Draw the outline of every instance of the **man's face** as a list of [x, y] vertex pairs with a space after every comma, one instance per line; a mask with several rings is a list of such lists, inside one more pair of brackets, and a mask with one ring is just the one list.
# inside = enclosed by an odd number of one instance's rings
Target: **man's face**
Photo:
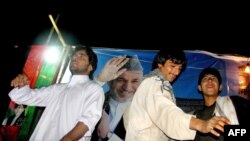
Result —
[[125, 100], [134, 94], [140, 83], [143, 76], [143, 72], [141, 71], [127, 71], [122, 74], [116, 79], [112, 81], [110, 86], [110, 90], [113, 96], [116, 96], [114, 97], [119, 98]]
[[203, 92], [202, 93], [205, 95], [203, 96], [215, 96], [217, 97], [219, 93], [219, 92], [222, 88], [222, 85], [220, 85], [218, 80], [217, 77], [211, 74], [207, 74], [202, 78], [201, 83], [198, 87], [199, 90]]
[[182, 69], [183, 65], [181, 64], [176, 64], [171, 61], [172, 60], [167, 60], [164, 65], [160, 64], [158, 64], [159, 69], [167, 80], [170, 82], [173, 82], [177, 77], [180, 73]]
[[87, 55], [85, 50], [80, 50], [76, 52], [72, 55], [70, 65], [70, 70], [73, 75], [78, 75], [76, 74], [84, 75], [88, 75], [92, 69], [92, 67], [89, 63], [89, 59], [88, 55]]

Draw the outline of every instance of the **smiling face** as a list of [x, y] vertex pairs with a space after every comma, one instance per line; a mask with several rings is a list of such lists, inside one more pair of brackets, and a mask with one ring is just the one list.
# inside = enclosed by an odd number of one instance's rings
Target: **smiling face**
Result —
[[201, 80], [200, 86], [199, 84], [198, 87], [199, 91], [201, 91], [204, 95], [206, 97], [217, 97], [222, 88], [222, 86], [219, 82], [218, 78], [214, 75], [210, 74], [206, 74]]
[[111, 95], [117, 100], [123, 102], [121, 101], [125, 101], [132, 96], [133, 96], [140, 83], [143, 76], [143, 72], [141, 71], [127, 71], [122, 74], [116, 79], [111, 82], [110, 85], [111, 89], [110, 90]]
[[177, 64], [172, 61], [170, 59], [168, 60], [163, 64], [165, 65], [159, 64], [158, 63], [158, 67], [159, 69], [167, 80], [170, 82], [173, 82], [178, 76], [181, 72], [183, 65], [184, 64]]

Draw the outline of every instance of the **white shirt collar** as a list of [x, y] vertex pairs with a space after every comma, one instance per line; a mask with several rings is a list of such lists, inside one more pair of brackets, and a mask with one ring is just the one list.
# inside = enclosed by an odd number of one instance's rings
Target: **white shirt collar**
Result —
[[78, 83], [82, 83], [86, 82], [90, 80], [88, 75], [73, 75], [71, 78], [69, 83], [68, 86], [70, 86], [74, 85]]

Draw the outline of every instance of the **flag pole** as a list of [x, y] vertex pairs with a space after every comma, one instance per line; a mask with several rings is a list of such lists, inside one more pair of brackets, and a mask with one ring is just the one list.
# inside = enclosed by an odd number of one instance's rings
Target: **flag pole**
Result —
[[61, 60], [59, 64], [60, 66], [58, 70], [57, 68], [57, 74], [56, 72], [57, 77], [54, 78], [57, 79], [53, 81], [56, 83], [60, 83], [62, 79], [64, 73], [66, 69], [69, 62], [69, 58], [67, 57], [67, 53], [68, 54], [70, 50], [70, 46], [67, 45], [64, 40], [62, 35], [59, 30], [59, 29], [56, 24], [56, 23], [53, 18], [51, 14], [50, 13], [49, 18], [52, 24], [54, 29], [56, 32], [61, 43], [63, 47], [62, 56]]
[[60, 41], [64, 48], [66, 47], [66, 44], [62, 36], [62, 35], [59, 30], [54, 19], [53, 20], [53, 16], [50, 14], [49, 13], [49, 17], [52, 24], [54, 28], [54, 29], [56, 32]]
[[[52, 36], [54, 32], [54, 28], [52, 27], [51, 29], [48, 37], [46, 43], [48, 45]], [[61, 14], [58, 14], [55, 20], [55, 23], [57, 23], [59, 19], [60, 15]]]

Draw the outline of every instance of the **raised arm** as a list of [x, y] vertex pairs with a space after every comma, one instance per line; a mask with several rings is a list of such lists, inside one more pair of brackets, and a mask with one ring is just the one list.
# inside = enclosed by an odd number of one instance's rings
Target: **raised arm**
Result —
[[18, 74], [11, 82], [11, 86], [14, 87], [20, 87], [18, 88], [25, 86], [25, 85], [29, 85], [30, 83], [30, 81], [28, 77], [26, 76], [28, 75], [22, 74]]

